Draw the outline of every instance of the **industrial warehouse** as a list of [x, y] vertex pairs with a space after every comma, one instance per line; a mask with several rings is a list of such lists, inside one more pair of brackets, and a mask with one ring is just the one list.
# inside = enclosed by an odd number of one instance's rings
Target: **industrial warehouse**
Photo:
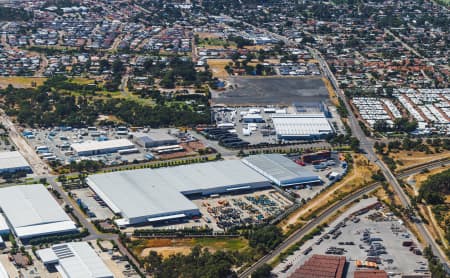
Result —
[[31, 173], [32, 171], [30, 166], [23, 156], [17, 151], [11, 151], [9, 152], [0, 152], [0, 174], [7, 173], [13, 173], [20, 172]]
[[273, 182], [275, 184], [282, 187], [295, 185], [308, 184], [320, 183], [322, 182], [319, 176], [295, 163], [288, 158], [277, 154], [266, 154], [264, 155], [256, 155], [243, 159], [244, 163]]
[[102, 154], [113, 153], [121, 150], [125, 150], [134, 149], [135, 145], [127, 139], [114, 139], [116, 140], [94, 141], [88, 141], [80, 143], [75, 143], [70, 146], [76, 154], [80, 156], [89, 156]]
[[[200, 214], [198, 207], [186, 197], [191, 198], [270, 188], [272, 183], [283, 186], [308, 183], [316, 183], [321, 180], [311, 173], [299, 170], [296, 177], [294, 168], [296, 163], [280, 155], [275, 154], [270, 156], [260, 156], [250, 157], [247, 161], [235, 160], [230, 160], [155, 169], [144, 169], [93, 175], [87, 178], [87, 184], [109, 207], [115, 214], [120, 214], [123, 218], [115, 221], [120, 226], [124, 226], [155, 222], [189, 217]], [[266, 177], [257, 171], [259, 167], [266, 170], [271, 176], [276, 176], [276, 180]], [[279, 169], [273, 169], [281, 173], [277, 174], [267, 170], [279, 162], [283, 163]], [[261, 164], [266, 163], [266, 168]], [[284, 172], [279, 171], [284, 167]], [[253, 165], [253, 161], [259, 162]]]
[[272, 119], [277, 137], [280, 140], [295, 140], [316, 139], [320, 139], [327, 135], [334, 133], [334, 131], [328, 120], [324, 114], [287, 114], [285, 115], [273, 115]]
[[9, 224], [16, 236], [22, 239], [26, 239], [45, 235], [63, 233], [78, 232], [77, 228], [75, 224], [53, 198], [45, 187], [39, 183], [34, 185], [13, 186], [0, 189], [0, 208], [4, 213]]
[[70, 243], [58, 244], [54, 245], [50, 248], [38, 250], [37, 255], [47, 267], [54, 266], [63, 277], [72, 278], [84, 277], [99, 278], [113, 278], [113, 275], [102, 260], [89, 245], [87, 242], [72, 242]]

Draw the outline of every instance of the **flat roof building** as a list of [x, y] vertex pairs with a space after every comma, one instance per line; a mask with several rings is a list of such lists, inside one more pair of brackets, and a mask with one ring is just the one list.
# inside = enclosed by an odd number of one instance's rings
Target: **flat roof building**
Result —
[[316, 139], [322, 138], [327, 135], [334, 133], [334, 130], [327, 119], [324, 114], [287, 114], [285, 115], [273, 115], [272, 119], [277, 136], [278, 140], [299, 140]]
[[114, 276], [102, 260], [89, 245], [87, 242], [71, 242], [67, 243], [54, 245], [50, 248], [40, 250], [36, 251], [37, 255], [46, 266], [54, 265], [62, 277], [73, 278], [113, 278]]
[[321, 181], [319, 177], [311, 171], [304, 168], [283, 155], [277, 154], [265, 154], [263, 155], [255, 155], [247, 157], [243, 160], [244, 163], [273, 182], [274, 183], [279, 186], [288, 186], [306, 184], [320, 183]]
[[17, 151], [11, 151], [7, 152], [0, 152], [0, 174], [4, 173], [8, 173], [23, 172], [30, 173], [32, 172], [31, 168], [29, 164], [21, 154]]
[[73, 232], [78, 232], [77, 228], [75, 224], [64, 211], [43, 185], [39, 184], [33, 185], [26, 185], [6, 187], [0, 189], [0, 207], [3, 211], [9, 224], [15, 235], [22, 239], [30, 238], [44, 235]]
[[122, 150], [131, 149], [135, 148], [135, 145], [127, 139], [114, 139], [116, 140], [96, 141], [88, 141], [80, 143], [75, 143], [70, 146], [76, 154], [80, 156], [87, 156], [104, 154], [118, 152], [116, 151]]
[[267, 179], [238, 160], [228, 160], [224, 161], [213, 162], [154, 169], [144, 169], [93, 175], [87, 178], [87, 183], [96, 194], [116, 213], [121, 214], [124, 219], [116, 222], [120, 225], [128, 225], [187, 217], [200, 214], [198, 207], [188, 199], [184, 195], [207, 195], [231, 192], [241, 190], [245, 190], [270, 187], [270, 184]]
[[178, 144], [178, 139], [166, 131], [166, 132], [160, 130], [154, 131], [156, 130], [151, 130], [150, 132], [146, 133], [134, 133], [133, 136], [136, 143], [138, 145], [145, 148], [150, 148], [169, 145], [174, 145]]

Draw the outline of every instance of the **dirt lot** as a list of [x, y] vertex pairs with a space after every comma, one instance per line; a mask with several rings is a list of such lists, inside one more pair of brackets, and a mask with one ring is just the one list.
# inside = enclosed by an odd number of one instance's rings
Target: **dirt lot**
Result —
[[231, 59], [208, 59], [207, 63], [208, 63], [213, 74], [213, 77], [218, 77], [216, 78], [222, 79], [226, 78], [229, 76], [225, 69], [224, 68], [230, 61], [231, 63]]
[[190, 252], [191, 248], [197, 245], [207, 248], [212, 252], [219, 250], [225, 250], [236, 251], [248, 248], [248, 242], [243, 238], [188, 238], [176, 239], [159, 238], [153, 239], [141, 240], [140, 244], [133, 248], [133, 252], [140, 257], [146, 257], [151, 251], [155, 251], [165, 257], [178, 253], [187, 254]]
[[262, 78], [254, 77], [231, 77], [229, 80], [235, 89], [229, 90], [219, 93], [213, 93], [213, 104], [238, 105], [273, 105], [277, 104], [290, 105], [295, 102], [313, 102], [322, 101], [328, 99], [329, 95], [324, 83], [320, 78], [277, 77], [266, 77]]

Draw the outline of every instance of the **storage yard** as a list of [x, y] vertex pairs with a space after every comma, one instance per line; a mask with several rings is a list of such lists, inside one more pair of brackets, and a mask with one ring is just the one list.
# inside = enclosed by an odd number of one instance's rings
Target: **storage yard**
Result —
[[291, 201], [275, 190], [263, 190], [247, 194], [231, 195], [221, 196], [216, 198], [198, 199], [193, 202], [198, 206], [203, 217], [201, 219], [206, 225], [215, 230], [222, 230], [230, 228], [234, 226], [240, 226], [250, 224], [259, 224], [266, 223], [268, 219], [275, 217], [280, 214], [286, 209], [293, 205]]
[[428, 271], [427, 261], [422, 255], [422, 247], [412, 233], [403, 225], [402, 221], [380, 205], [375, 198], [368, 198], [361, 201], [334, 221], [319, 235], [308, 241], [297, 251], [276, 267], [275, 272], [282, 277], [288, 277], [315, 254], [345, 256], [348, 262], [348, 268], [347, 275], [353, 276], [355, 271], [363, 269], [379, 269], [384, 270], [392, 277], [401, 277], [401, 275], [418, 273], [423, 274]]

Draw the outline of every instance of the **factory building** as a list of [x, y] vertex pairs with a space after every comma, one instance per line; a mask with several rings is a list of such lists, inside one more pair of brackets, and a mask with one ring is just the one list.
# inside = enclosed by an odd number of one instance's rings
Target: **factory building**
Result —
[[39, 184], [29, 185], [5, 187], [0, 189], [0, 207], [6, 217], [7, 222], [16, 236], [22, 239], [27, 239], [40, 236], [54, 234], [79, 232], [75, 224], [64, 211], [43, 185]]
[[146, 148], [151, 148], [170, 145], [177, 145], [178, 143], [178, 139], [172, 135], [166, 132], [156, 131], [153, 130], [147, 133], [134, 133], [133, 136], [135, 143], [140, 146]]
[[127, 139], [114, 139], [116, 140], [96, 141], [88, 141], [80, 143], [75, 143], [71, 145], [72, 150], [79, 156], [87, 156], [98, 155], [117, 152], [121, 150], [134, 149], [135, 145]]
[[145, 169], [93, 175], [87, 178], [87, 183], [90, 187], [110, 208], [115, 213], [120, 214], [123, 218], [116, 221], [118, 225], [123, 226], [177, 219], [194, 216], [200, 214], [198, 207], [185, 196], [203, 196], [270, 187], [270, 183], [266, 178], [238, 160], [228, 160], [223, 161], [154, 169]]
[[23, 156], [17, 151], [11, 151], [9, 152], [0, 152], [0, 174], [7, 173], [11, 173], [22, 172], [31, 173], [32, 171], [30, 166]]
[[87, 242], [72, 242], [68, 243], [58, 244], [52, 246], [51, 248], [43, 249], [36, 251], [37, 256], [41, 259], [45, 266], [49, 267], [54, 266], [63, 277], [72, 278], [83, 278], [87, 277], [92, 278], [112, 278], [114, 277], [112, 273], [101, 259], [89, 245]]
[[319, 139], [324, 137], [335, 132], [327, 119], [323, 113], [320, 114], [297, 114], [275, 115], [272, 116], [272, 119], [278, 140], [300, 140]]
[[243, 162], [253, 169], [267, 178], [277, 185], [282, 187], [298, 185], [306, 185], [319, 184], [322, 182], [320, 178], [311, 171], [299, 165], [288, 158], [279, 154], [265, 154], [263, 155], [254, 155], [243, 159]]

